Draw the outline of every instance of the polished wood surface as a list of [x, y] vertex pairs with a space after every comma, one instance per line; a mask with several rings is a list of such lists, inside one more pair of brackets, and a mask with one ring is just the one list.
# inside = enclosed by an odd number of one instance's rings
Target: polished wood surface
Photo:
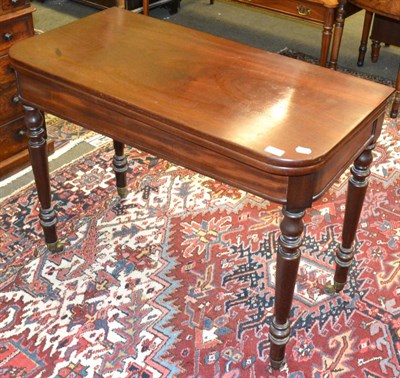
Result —
[[400, 1], [396, 0], [350, 0], [350, 2], [357, 6], [370, 12], [393, 18], [400, 20]]
[[[328, 160], [334, 149], [355, 125], [359, 124], [370, 111], [378, 106], [382, 96], [390, 94], [390, 89], [367, 81], [327, 70], [294, 60], [170, 24], [111, 9], [101, 17], [91, 16], [50, 33], [45, 33], [26, 43], [22, 42], [12, 48], [10, 55], [19, 69], [22, 83], [25, 71], [42, 69], [48, 77], [47, 81], [51, 86], [51, 77], [62, 78], [64, 82], [91, 94], [105, 93], [104, 101], [119, 104], [126, 113], [137, 108], [143, 116], [154, 117], [165, 123], [157, 126], [166, 131], [184, 135], [189, 132], [194, 142], [199, 138], [209, 145], [218, 141], [217, 149], [228, 148], [232, 158], [243, 154], [261, 169], [275, 172], [277, 167], [293, 174], [301, 174], [311, 171]], [[28, 101], [34, 87], [23, 86], [21, 96]], [[285, 151], [281, 157], [265, 150], [269, 146]], [[317, 111], [324, 115], [324, 125], [318, 117], [309, 117]], [[310, 150], [309, 154], [296, 152], [299, 145]], [[181, 33], [185, 33], [185, 47], [181, 47]], [[147, 48], [153, 40], [159, 41], [155, 48]], [[56, 106], [57, 100], [49, 98], [45, 100]], [[116, 35], [115, 28], [123, 29], [124, 33]], [[42, 56], [46, 56], [45, 70]], [[53, 93], [57, 96], [64, 97], [62, 93]], [[87, 35], [82, 41], [81, 35]]]
[[46, 111], [113, 138], [115, 151], [113, 162], [119, 195], [125, 196], [127, 163], [123, 151], [123, 144], [132, 145], [253, 193], [284, 204], [277, 269], [275, 318], [270, 327], [271, 363], [275, 369], [283, 365], [285, 348], [290, 336], [289, 316], [299, 261], [305, 211], [355, 159], [354, 174], [344, 229], [346, 248], [339, 249], [336, 260], [338, 268], [333, 290], [337, 291], [343, 288], [352, 257], [346, 245], [354, 245], [355, 230], [365, 191], [356, 188], [366, 187], [372, 148], [380, 133], [386, 102], [394, 90], [390, 88], [320, 67], [256, 49], [199, 32], [116, 8], [112, 8], [14, 46], [10, 52], [11, 61], [17, 72], [20, 96], [26, 111], [25, 118], [29, 133], [29, 145], [40, 204], [40, 220], [49, 249], [56, 252], [62, 249], [56, 230], [56, 210], [52, 207], [42, 111]]

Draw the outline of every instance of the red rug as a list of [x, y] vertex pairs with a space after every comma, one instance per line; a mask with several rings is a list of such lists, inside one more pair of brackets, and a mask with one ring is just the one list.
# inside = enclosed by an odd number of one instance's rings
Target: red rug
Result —
[[1, 202], [0, 247], [0, 377], [322, 377], [400, 377], [400, 246], [399, 129], [396, 123], [386, 120], [386, 126], [375, 153], [375, 161], [357, 240], [357, 253], [348, 283], [341, 294], [330, 296], [324, 294], [323, 285], [332, 279], [334, 255], [339, 243], [346, 189], [346, 176], [342, 177], [307, 213], [304, 248], [292, 313], [292, 338], [287, 347], [287, 366], [280, 372], [271, 372], [268, 367], [268, 331], [274, 298], [274, 277], [280, 207], [259, 198], [133, 149], [129, 150], [130, 172], [130, 195], [121, 201], [116, 194], [111, 166], [112, 148], [108, 145], [57, 171], [52, 178], [54, 200], [59, 216], [60, 235], [67, 243], [63, 254], [52, 255], [46, 250], [38, 220], [36, 191], [32, 185]]

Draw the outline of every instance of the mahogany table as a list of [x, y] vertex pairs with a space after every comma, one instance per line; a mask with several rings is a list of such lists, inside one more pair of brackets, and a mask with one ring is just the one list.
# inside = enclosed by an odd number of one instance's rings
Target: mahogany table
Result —
[[333, 289], [338, 291], [343, 288], [353, 255], [353, 243], [366, 189], [374, 144], [380, 133], [386, 102], [393, 92], [391, 88], [220, 38], [117, 8], [112, 8], [14, 45], [10, 51], [12, 65], [16, 69], [20, 96], [25, 108], [32, 165], [41, 205], [40, 218], [46, 243], [51, 251], [58, 252], [62, 249], [56, 233], [56, 210], [52, 207], [44, 125], [42, 111], [51, 113], [114, 139], [115, 155], [113, 162], [119, 194], [125, 196], [127, 161], [124, 155], [124, 144], [134, 146], [283, 205], [283, 217], [277, 257], [277, 273], [274, 320], [270, 326], [270, 358], [273, 368], [279, 368], [284, 362], [284, 350], [290, 336], [289, 315], [300, 257], [304, 213], [355, 160], [349, 186], [342, 241], [336, 257], [336, 270]]

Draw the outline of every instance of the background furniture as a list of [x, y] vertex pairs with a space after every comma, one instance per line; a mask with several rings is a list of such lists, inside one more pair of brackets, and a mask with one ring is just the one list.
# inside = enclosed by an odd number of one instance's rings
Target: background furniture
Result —
[[175, 13], [178, 11], [180, 0], [72, 0], [77, 2], [100, 9], [104, 9], [116, 6], [121, 8], [125, 8], [137, 12], [142, 12], [146, 15], [148, 15], [149, 9], [160, 6], [165, 4], [169, 4], [169, 10], [171, 14]]
[[[372, 49], [371, 54], [372, 62], [376, 62], [379, 58], [380, 44], [383, 43], [398, 46], [400, 46], [400, 1], [394, 0], [351, 0], [352, 3], [361, 8], [365, 9], [365, 15], [357, 65], [363, 66], [367, 49], [367, 42], [371, 28], [372, 20], [374, 20], [372, 31], [370, 37], [372, 41]], [[392, 118], [397, 117], [400, 104], [400, 64], [396, 82], [396, 93], [390, 114]]]
[[126, 9], [128, 9], [137, 12], [143, 12], [143, 14], [148, 15], [149, 9], [160, 6], [166, 4], [168, 5], [169, 13], [174, 15], [178, 11], [180, 4], [180, 0], [126, 0]]
[[14, 72], [12, 70], [9, 63], [8, 51], [11, 46], [16, 42], [31, 36], [34, 34], [32, 16], [33, 8], [30, 8], [30, 0], [3, 0], [0, 6], [0, 179], [29, 162], [29, 158], [27, 146], [27, 137], [25, 131], [25, 126], [23, 116], [23, 110], [19, 103]]
[[72, 0], [80, 3], [90, 6], [100, 9], [104, 9], [115, 6], [122, 7], [122, 9], [125, 5], [125, 0]]
[[[4, 178], [9, 175], [29, 164], [28, 140], [25, 126], [23, 109], [19, 101], [14, 71], [11, 68], [8, 53], [9, 48], [15, 43], [34, 35], [34, 31], [32, 14], [34, 10], [30, 5], [30, 0], [5, 0], [1, 2], [0, 15], [0, 179]], [[54, 152], [54, 141], [48, 141], [48, 153]]]
[[[349, 16], [360, 10], [358, 8], [349, 3], [343, 2], [339, 0], [279, 0], [230, 0], [240, 3], [295, 17], [311, 22], [317, 23], [323, 26], [319, 63], [323, 66], [328, 66], [336, 69], [344, 19], [344, 15]], [[214, 4], [214, 0], [210, 0], [210, 4]], [[329, 61], [329, 55], [330, 49], [332, 51]], [[334, 34], [332, 46], [331, 47], [332, 37]]]
[[381, 43], [384, 43], [386, 45], [392, 45], [400, 47], [400, 20], [398, 20], [375, 14], [372, 26], [370, 38], [372, 43], [371, 60], [374, 64], [378, 61], [380, 52]]

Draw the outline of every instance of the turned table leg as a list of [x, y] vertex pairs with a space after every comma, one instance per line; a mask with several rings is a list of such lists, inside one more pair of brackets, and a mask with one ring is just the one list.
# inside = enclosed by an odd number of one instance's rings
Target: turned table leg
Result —
[[329, 58], [329, 54], [332, 37], [332, 33], [334, 21], [335, 14], [334, 9], [327, 9], [325, 13], [325, 17], [324, 21], [322, 37], [319, 64], [324, 67], [326, 67], [328, 63]]
[[373, 160], [372, 151], [375, 145], [373, 144], [368, 147], [356, 160], [351, 170], [352, 176], [349, 181], [344, 222], [342, 234], [342, 243], [336, 253], [336, 267], [333, 285], [328, 285], [326, 289], [328, 293], [338, 292], [342, 290], [346, 282], [349, 269], [352, 263], [354, 255], [354, 246], [353, 246], [365, 196], [368, 184], [368, 178], [370, 174], [369, 167]]
[[359, 49], [359, 54], [357, 64], [359, 67], [363, 66], [367, 49], [367, 44], [372, 22], [373, 13], [369, 11], [366, 11], [363, 26], [362, 36]]
[[127, 173], [128, 167], [127, 159], [124, 153], [124, 144], [113, 139], [114, 149], [115, 153], [113, 159], [113, 169], [115, 173], [116, 177], [116, 184], [118, 193], [121, 198], [125, 198], [128, 193], [126, 173]]
[[376, 40], [372, 40], [371, 47], [371, 62], [373, 63], [377, 63], [379, 59], [381, 44], [381, 42]]
[[44, 232], [45, 239], [48, 249], [52, 252], [59, 252], [64, 248], [58, 240], [56, 229], [57, 218], [56, 213], [51, 204], [51, 194], [49, 174], [48, 158], [46, 130], [44, 124], [43, 114], [36, 109], [32, 107], [24, 105], [25, 115], [25, 122], [28, 132], [29, 141], [28, 146], [33, 173], [37, 189], [40, 206], [39, 214], [40, 222]]
[[281, 234], [279, 241], [280, 244], [277, 256], [276, 278], [275, 301], [275, 315], [270, 328], [270, 339], [271, 343], [270, 362], [273, 369], [279, 369], [285, 362], [285, 348], [290, 336], [290, 329], [289, 318], [300, 259], [300, 248], [302, 241], [302, 234], [304, 226], [302, 219], [306, 211], [289, 211], [283, 210], [284, 217], [280, 225]]
[[400, 66], [399, 64], [398, 74], [397, 72], [396, 89], [395, 97], [394, 99], [391, 110], [390, 115], [391, 118], [396, 118], [398, 114], [398, 112], [400, 105]]
[[336, 16], [334, 34], [331, 51], [331, 55], [329, 64], [329, 68], [336, 70], [338, 60], [340, 47], [343, 33], [345, 18], [345, 7], [347, 3], [347, 0], [340, 0], [336, 12]]
[[148, 16], [149, 16], [149, 0], [143, 0], [143, 15]]

